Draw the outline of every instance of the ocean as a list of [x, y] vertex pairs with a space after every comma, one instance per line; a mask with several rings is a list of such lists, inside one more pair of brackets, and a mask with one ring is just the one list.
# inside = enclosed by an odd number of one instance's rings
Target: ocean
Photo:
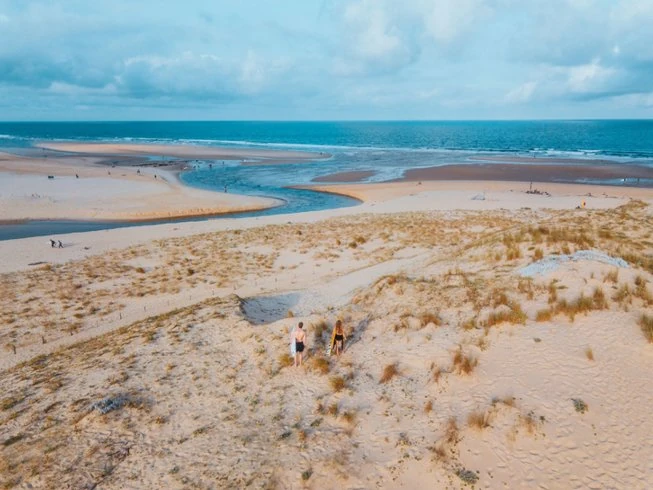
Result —
[[[288, 165], [242, 166], [235, 162], [198, 161], [193, 170], [183, 173], [181, 179], [185, 184], [205, 189], [222, 190], [226, 184], [230, 192], [276, 197], [285, 201], [285, 206], [256, 213], [258, 215], [299, 212], [355, 205], [356, 201], [345, 197], [287, 188], [292, 185], [310, 184], [314, 178], [345, 171], [368, 170], [372, 175], [365, 182], [377, 182], [400, 178], [407, 169], [444, 165], [472, 163], [479, 154], [490, 154], [496, 159], [518, 156], [573, 159], [579, 164], [593, 160], [606, 160], [617, 164], [626, 163], [653, 168], [653, 120], [566, 120], [562, 121], [492, 121], [278, 122], [0, 122], [0, 151], [28, 152], [38, 141], [99, 141], [121, 143], [194, 144], [208, 146], [301, 150], [329, 153], [329, 160]], [[0, 239], [77, 230], [124, 226], [124, 223], [63, 223], [42, 222], [0, 227]], [[653, 186], [653, 180], [643, 178], [642, 185]], [[618, 185], [618, 181], [595, 182]]]

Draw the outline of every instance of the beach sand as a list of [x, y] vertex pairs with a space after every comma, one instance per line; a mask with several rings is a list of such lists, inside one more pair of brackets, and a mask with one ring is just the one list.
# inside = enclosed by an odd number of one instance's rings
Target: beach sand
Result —
[[156, 168], [110, 167], [101, 164], [97, 157], [28, 158], [0, 153], [0, 220], [13, 221], [33, 219], [112, 220], [148, 220], [181, 217], [211, 215], [268, 208], [279, 204], [278, 200], [192, 189], [179, 183], [175, 172]]
[[[50, 249], [43, 237], [0, 242], [0, 344], [0, 484], [10, 488], [391, 488], [650, 488], [653, 484], [650, 448], [653, 364], [653, 298], [652, 189], [550, 184], [533, 185], [551, 195], [527, 194], [528, 184], [509, 182], [437, 182], [323, 186], [319, 189], [356, 196], [366, 202], [357, 207], [289, 215], [156, 225], [61, 236], [65, 249]], [[591, 249], [626, 261], [610, 264], [591, 256], [544, 267], [531, 279], [519, 272], [539, 260]], [[289, 331], [299, 321], [305, 322], [308, 337], [305, 367], [289, 367]], [[336, 319], [343, 319], [348, 337], [344, 356], [325, 358], [325, 344]]]

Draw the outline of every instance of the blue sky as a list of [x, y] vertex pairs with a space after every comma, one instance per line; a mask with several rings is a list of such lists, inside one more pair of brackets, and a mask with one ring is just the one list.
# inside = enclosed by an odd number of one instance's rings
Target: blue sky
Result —
[[653, 0], [252, 0], [186, 1], [138, 0], [0, 0], [0, 120], [268, 119], [279, 120], [358, 119], [513, 119], [536, 118], [653, 118]]

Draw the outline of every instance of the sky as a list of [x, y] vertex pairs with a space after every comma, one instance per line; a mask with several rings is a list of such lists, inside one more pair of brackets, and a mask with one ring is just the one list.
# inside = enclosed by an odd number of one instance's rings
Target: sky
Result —
[[288, 120], [653, 118], [653, 0], [172, 0], [0, 0], [0, 120]]

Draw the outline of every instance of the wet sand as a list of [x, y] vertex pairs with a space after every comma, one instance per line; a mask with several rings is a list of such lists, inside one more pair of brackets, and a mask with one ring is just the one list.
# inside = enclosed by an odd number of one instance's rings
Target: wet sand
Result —
[[376, 174], [376, 172], [367, 170], [368, 171], [353, 171], [341, 172], [317, 177], [311, 180], [313, 182], [358, 182], [370, 177]]
[[74, 153], [81, 153], [89, 155], [132, 155], [155, 156], [195, 159], [213, 159], [236, 160], [261, 159], [282, 162], [293, 163], [300, 161], [329, 158], [330, 155], [321, 153], [294, 151], [270, 150], [229, 148], [187, 145], [135, 144], [87, 143], [64, 143], [42, 142], [37, 145], [45, 149]]
[[610, 180], [625, 179], [622, 183], [635, 186], [639, 183], [636, 179], [653, 179], [653, 168], [631, 165], [564, 165], [540, 164], [534, 165], [502, 164], [497, 163], [493, 164], [479, 164], [449, 165], [407, 170], [400, 181], [440, 180], [444, 181], [461, 180], [469, 181], [480, 180], [532, 182], [576, 182], [584, 180]]

